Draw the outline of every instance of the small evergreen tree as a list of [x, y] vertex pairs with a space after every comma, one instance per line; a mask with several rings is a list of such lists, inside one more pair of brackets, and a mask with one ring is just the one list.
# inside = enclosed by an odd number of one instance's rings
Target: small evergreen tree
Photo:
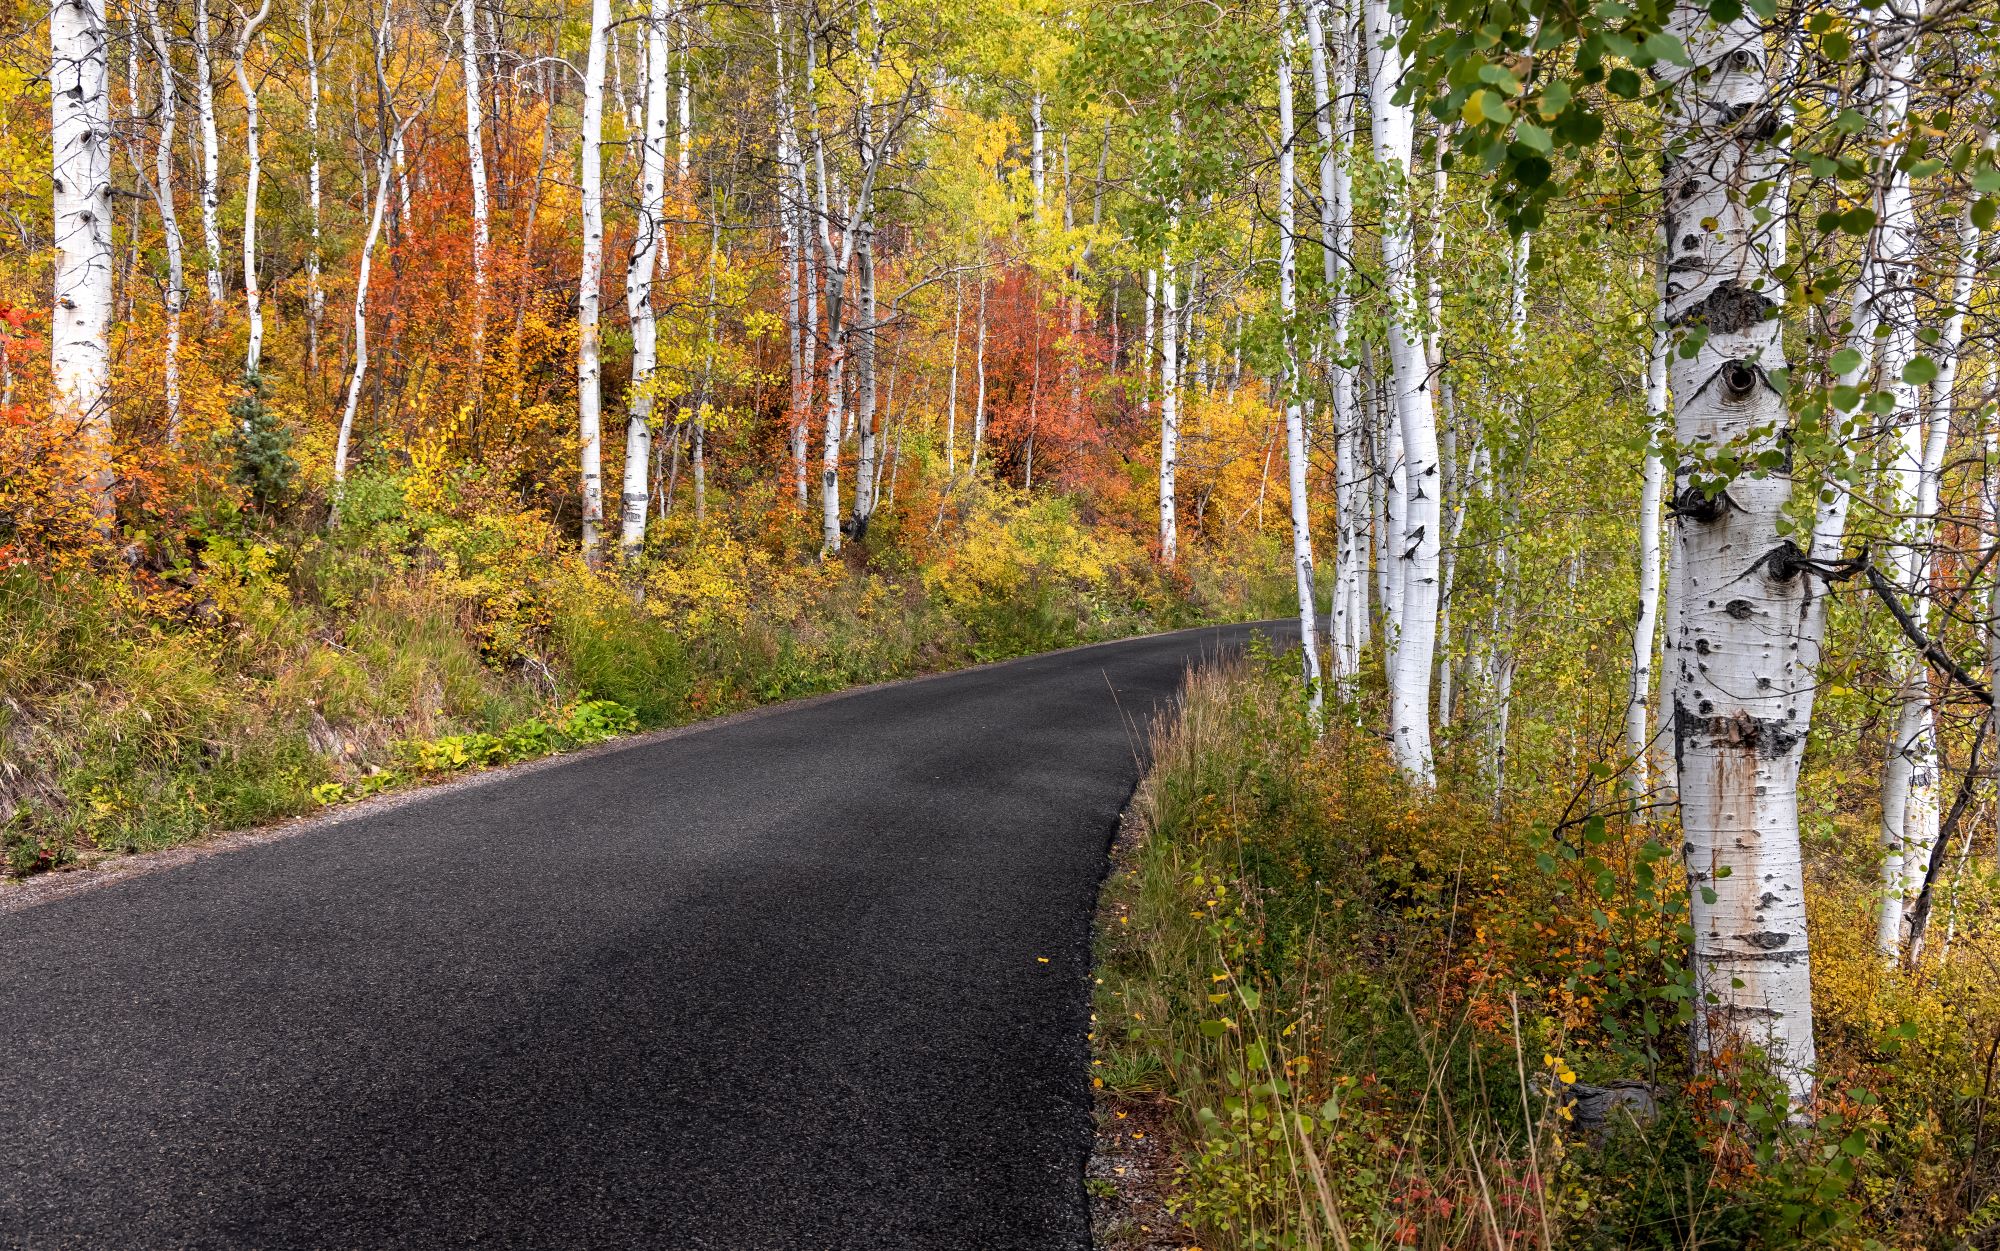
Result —
[[244, 393], [231, 403], [229, 411], [235, 422], [227, 441], [233, 459], [231, 481], [248, 488], [257, 506], [267, 510], [280, 506], [290, 491], [298, 469], [290, 451], [295, 437], [267, 407], [261, 374], [253, 370], [244, 374]]

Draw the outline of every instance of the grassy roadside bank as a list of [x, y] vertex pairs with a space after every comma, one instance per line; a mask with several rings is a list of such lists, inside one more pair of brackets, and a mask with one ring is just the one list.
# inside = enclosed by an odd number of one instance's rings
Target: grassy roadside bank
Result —
[[587, 571], [541, 513], [513, 510], [469, 481], [455, 494], [422, 493], [413, 480], [382, 477], [353, 482], [335, 532], [227, 513], [192, 542], [136, 545], [119, 573], [92, 567], [0, 571], [0, 873], [28, 874], [251, 826], [418, 782], [788, 699], [1086, 642], [1275, 612], [1281, 582], [1239, 571], [1279, 566], [1249, 551], [1228, 562], [1195, 556], [1176, 580], [1160, 577], [1142, 547], [1115, 530], [1092, 528], [1073, 502], [973, 483], [935, 527], [884, 519], [843, 561], [819, 562], [781, 500], [657, 524], [649, 557], [626, 571]]
[[[1608, 788], [1560, 781], [1496, 815], [1484, 788], [1452, 761], [1431, 795], [1402, 787], [1380, 741], [1340, 728], [1315, 741], [1303, 722], [1292, 658], [1253, 657], [1194, 675], [1179, 723], [1162, 725], [1099, 909], [1095, 1079], [1100, 1098], [1099, 1241], [1109, 1248], [1510, 1248], [1991, 1247], [2000, 1232], [2000, 1183], [1988, 1139], [1986, 1060], [2000, 998], [1981, 940], [1960, 930], [1960, 964], [1884, 975], [1867, 942], [1866, 914], [1815, 918], [1823, 1100], [1812, 1127], [1785, 1127], [1751, 1066], [1729, 1081], [1687, 1070], [1684, 887], [1668, 829], [1630, 826]], [[1169, 1148], [1135, 1185], [1103, 1148], [1134, 1123], [1169, 1139]], [[1844, 859], [1820, 845], [1814, 871], [1833, 910]], [[1164, 1207], [1179, 1228], [1141, 1230]]]

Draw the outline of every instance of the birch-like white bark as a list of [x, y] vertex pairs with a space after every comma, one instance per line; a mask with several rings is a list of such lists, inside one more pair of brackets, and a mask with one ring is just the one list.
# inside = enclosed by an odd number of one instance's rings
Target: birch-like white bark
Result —
[[805, 329], [806, 308], [816, 299], [812, 288], [809, 233], [802, 227], [806, 201], [799, 171], [798, 137], [786, 67], [784, 22], [776, 0], [770, 4], [776, 70], [774, 88], [777, 119], [777, 155], [779, 186], [778, 217], [786, 280], [785, 290], [790, 372], [788, 397], [789, 445], [795, 494], [801, 510], [809, 507], [807, 468], [808, 417], [812, 380], [809, 336]]
[[579, 282], [578, 419], [580, 453], [581, 549], [586, 564], [594, 568], [600, 559], [600, 530], [603, 522], [601, 444], [602, 379], [600, 313], [604, 244], [602, 147], [607, 41], [611, 17], [609, 0], [592, 0], [583, 97], [580, 172], [582, 239]]
[[195, 0], [195, 22], [194, 39], [197, 109], [201, 146], [201, 177], [200, 188], [208, 300], [207, 319], [212, 326], [220, 317], [224, 291], [221, 264], [222, 249], [219, 220], [219, 140], [216, 127], [211, 57], [212, 45], [207, 0]]
[[312, 17], [315, 0], [307, 0], [302, 15], [308, 76], [306, 115], [308, 138], [308, 184], [310, 241], [306, 265], [308, 366], [316, 379], [319, 366], [319, 332], [325, 297], [321, 282], [322, 264], [322, 180], [319, 108], [320, 87], [319, 62]]
[[679, 182], [685, 184], [690, 175], [693, 134], [693, 94], [692, 90], [693, 70], [691, 55], [691, 36], [687, 11], [684, 7], [678, 14], [679, 52], [680, 72], [678, 86], [678, 138], [679, 142], [677, 170]]
[[[1812, 1095], [1815, 1068], [1809, 950], [1798, 826], [1797, 783], [1815, 682], [1821, 591], [1781, 535], [1793, 485], [1784, 471], [1731, 479], [1716, 496], [1697, 477], [1701, 459], [1685, 455], [1677, 479], [1679, 605], [1675, 717], [1685, 863], [1690, 887], [1697, 1049], [1705, 1057], [1751, 1045], [1764, 1050], [1801, 1107]], [[1750, 456], [1779, 446], [1787, 411], [1771, 375], [1784, 366], [1779, 300], [1783, 294], [1743, 189], [1773, 181], [1776, 153], [1750, 114], [1770, 108], [1765, 37], [1756, 17], [1715, 25], [1703, 4], [1682, 0], [1671, 22], [1694, 67], [1661, 66], [1668, 89], [1665, 235], [1672, 255], [1665, 299], [1670, 324], [1707, 333], [1692, 357], [1673, 352], [1669, 382], [1681, 448], [1727, 447]]]
[[113, 520], [112, 428], [109, 398], [114, 259], [110, 192], [112, 132], [109, 93], [108, 26], [102, 0], [56, 0], [50, 11], [50, 77], [52, 169], [52, 228], [56, 253], [51, 320], [52, 419], [82, 447], [89, 473], [84, 487], [98, 525], [108, 530]]
[[1404, 20], [1390, 12], [1388, 0], [1365, 0], [1370, 79], [1370, 108], [1375, 156], [1390, 186], [1381, 233], [1389, 308], [1388, 338], [1395, 391], [1395, 418], [1401, 441], [1404, 507], [1393, 555], [1401, 567], [1402, 601], [1390, 688], [1392, 753], [1405, 776], [1427, 786], [1434, 778], [1430, 730], [1430, 690], [1438, 616], [1441, 521], [1437, 432], [1421, 331], [1422, 314], [1418, 306], [1410, 176], [1414, 151], [1414, 111], [1394, 98], [1410, 68], [1410, 60], [1393, 45], [1404, 29]]
[[483, 373], [488, 291], [488, 263], [490, 250], [489, 193], [482, 131], [483, 125], [480, 69], [479, 65], [476, 0], [460, 0], [462, 26], [461, 67], [465, 100], [465, 126], [473, 235], [472, 242], [474, 301], [472, 330], [475, 379]]
[[1180, 319], [1175, 266], [1171, 254], [1163, 252], [1160, 270], [1160, 325], [1161, 335], [1160, 400], [1159, 535], [1162, 562], [1171, 566], [1177, 558], [1178, 530], [1176, 507], [1176, 476], [1178, 465], [1180, 367], [1179, 350]]
[[180, 368], [181, 318], [186, 298], [183, 246], [174, 197], [172, 147], [177, 121], [177, 92], [170, 48], [160, 19], [158, 0], [146, 0], [146, 14], [160, 79], [158, 145], [156, 149], [154, 190], [161, 221], [168, 268], [164, 297], [167, 335], [163, 365], [163, 383], [167, 414], [166, 436], [169, 447], [179, 447], [181, 428], [181, 391]]
[[1629, 774], [1631, 791], [1642, 796], [1650, 787], [1652, 669], [1662, 569], [1661, 510], [1664, 476], [1663, 441], [1671, 435], [1668, 393], [1668, 360], [1673, 344], [1666, 323], [1664, 288], [1667, 258], [1663, 250], [1655, 266], [1658, 295], [1653, 316], [1654, 328], [1646, 364], [1646, 399], [1649, 433], [1643, 465], [1639, 520], [1639, 553], [1638, 602], [1632, 641], [1632, 663], [1625, 718], [1625, 752], [1632, 762]]
[[358, 263], [353, 312], [353, 353], [351, 370], [342, 417], [337, 434], [332, 476], [330, 526], [338, 523], [349, 454], [352, 431], [368, 365], [367, 301], [372, 265], [372, 254], [379, 238], [386, 210], [392, 158], [386, 144], [376, 161], [376, 185], [369, 222]]
[[626, 304], [633, 335], [633, 360], [627, 398], [625, 453], [621, 497], [620, 553], [628, 559], [637, 555], [645, 539], [650, 493], [651, 434], [658, 335], [653, 290], [666, 223], [664, 210], [668, 128], [667, 49], [670, 0], [650, 0], [644, 34], [645, 58], [644, 107], [639, 212], [626, 275]]
[[256, 14], [244, 21], [240, 9], [234, 73], [245, 104], [247, 172], [242, 238], [243, 275], [248, 331], [244, 371], [252, 376], [259, 371], [264, 330], [260, 285], [257, 269], [257, 224], [261, 176], [261, 115], [258, 94], [250, 79], [247, 68], [248, 48], [257, 30], [269, 16], [271, 0], [264, 0]]
[[1278, 229], [1280, 305], [1284, 322], [1285, 366], [1284, 391], [1289, 501], [1303, 671], [1311, 723], [1317, 730], [1323, 717], [1323, 697], [1318, 646], [1317, 601], [1307, 480], [1308, 460], [1302, 395], [1303, 387], [1293, 323], [1297, 310], [1296, 239], [1295, 234], [1296, 128], [1294, 124], [1290, 0], [1279, 0], [1279, 25], [1276, 81], [1279, 115]]
[[962, 329], [963, 293], [962, 281], [954, 281], [954, 316], [947, 399], [947, 477], [956, 477], [956, 415], [958, 403], [961, 335]]
[[988, 286], [985, 271], [981, 269], [976, 319], [974, 428], [971, 456], [971, 472], [977, 474], [986, 433], [986, 410], [985, 403], [987, 391], [986, 351], [988, 331], [987, 304]]
[[1045, 94], [1037, 87], [1032, 93], [1030, 103], [1031, 129], [1030, 173], [1034, 212], [1038, 219], [1044, 209], [1046, 180], [1045, 127], [1044, 118]]

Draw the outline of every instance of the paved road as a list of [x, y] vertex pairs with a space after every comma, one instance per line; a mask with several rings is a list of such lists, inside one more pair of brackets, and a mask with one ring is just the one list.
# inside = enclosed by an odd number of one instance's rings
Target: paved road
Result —
[[1109, 835], [1137, 777], [1141, 728], [1173, 696], [1187, 664], [1248, 636], [1244, 628], [1189, 632], [1056, 654], [814, 702], [521, 773], [0, 914], [0, 1248], [298, 1247], [1063, 1248], [1089, 1244], [1082, 1168], [1088, 1149], [1088, 925]]

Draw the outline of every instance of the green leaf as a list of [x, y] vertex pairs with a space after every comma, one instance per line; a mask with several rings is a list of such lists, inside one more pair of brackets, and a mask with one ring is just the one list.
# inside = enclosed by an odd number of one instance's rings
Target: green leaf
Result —
[[1606, 88], [1613, 94], [1626, 99], [1637, 99], [1643, 91], [1643, 82], [1636, 72], [1627, 68], [1619, 67], [1611, 70], [1606, 81]]
[[1829, 363], [1831, 368], [1836, 375], [1847, 375], [1860, 368], [1862, 361], [1862, 354], [1852, 348], [1844, 348], [1834, 353]]
[[1840, 228], [1843, 232], [1857, 237], [1866, 235], [1874, 226], [1877, 219], [1873, 210], [1863, 207], [1857, 207], [1840, 215]]
[[1647, 36], [1644, 44], [1646, 51], [1658, 60], [1681, 66], [1689, 66], [1691, 62], [1679, 38], [1661, 30]]
[[2000, 168], [1987, 167], [1977, 170], [1971, 178], [1971, 185], [1974, 190], [1984, 194], [2000, 193]]
[[[1568, 106], [1571, 96], [1571, 89], [1565, 80], [1558, 79], [1549, 83], [1542, 91], [1538, 111], [1543, 120], [1554, 120]], [[1982, 187], [1981, 190], [2000, 190], [2000, 171], [1996, 171], [1996, 185], [1990, 188]]]
[[1996, 211], [2000, 211], [2000, 202], [1990, 198], [1985, 198], [1974, 204], [1969, 214], [1972, 224], [1978, 229], [1982, 231], [1992, 228], [1996, 217]]
[[1822, 48], [1828, 60], [1836, 63], [1846, 61], [1852, 50], [1851, 41], [1846, 34], [1838, 31], [1830, 31], [1822, 37]]
[[1198, 1031], [1207, 1038], [1218, 1038], [1227, 1032], [1229, 1028], [1229, 1022], [1225, 1020], [1205, 1020], [1198, 1024]]
[[1925, 385], [1935, 380], [1939, 372], [1938, 366], [1932, 358], [1920, 355], [1913, 358], [1905, 364], [1901, 372], [1902, 379], [1905, 383], [1915, 386]]
[[1484, 118], [1496, 125], [1505, 126], [1513, 121], [1513, 111], [1497, 92], [1483, 90], [1474, 94], [1479, 102]]
[[1522, 121], [1517, 129], [1517, 135], [1521, 143], [1538, 153], [1546, 155], [1552, 151], [1552, 138], [1549, 131], [1531, 122]]

